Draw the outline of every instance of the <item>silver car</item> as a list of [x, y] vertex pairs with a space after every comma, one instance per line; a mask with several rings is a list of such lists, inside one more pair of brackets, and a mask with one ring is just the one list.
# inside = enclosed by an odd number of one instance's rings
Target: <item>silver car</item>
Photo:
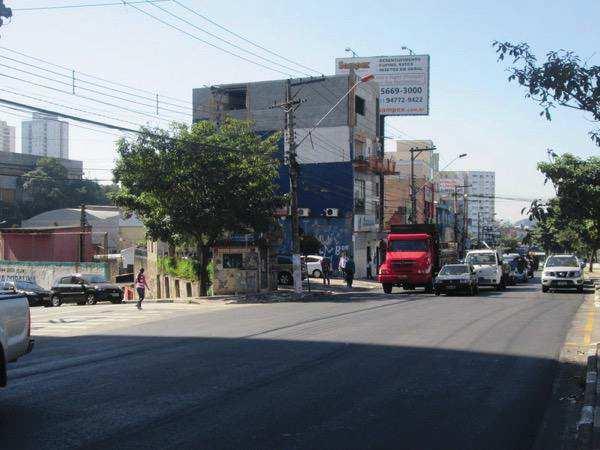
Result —
[[576, 256], [572, 255], [552, 255], [546, 259], [542, 274], [542, 291], [547, 292], [552, 289], [576, 289], [578, 293], [583, 293], [583, 285], [584, 281], [583, 272], [581, 268], [580, 263]]

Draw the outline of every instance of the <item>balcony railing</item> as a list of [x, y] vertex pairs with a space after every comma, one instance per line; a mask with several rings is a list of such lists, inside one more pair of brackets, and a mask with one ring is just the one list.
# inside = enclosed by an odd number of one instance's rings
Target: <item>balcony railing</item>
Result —
[[387, 175], [395, 173], [396, 163], [394, 159], [377, 156], [371, 156], [357, 155], [354, 160], [354, 166], [357, 171], [364, 172], [370, 172]]

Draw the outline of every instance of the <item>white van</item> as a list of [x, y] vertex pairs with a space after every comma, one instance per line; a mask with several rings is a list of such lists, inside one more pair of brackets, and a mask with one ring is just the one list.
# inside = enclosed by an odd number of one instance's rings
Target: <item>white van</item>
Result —
[[502, 275], [502, 261], [497, 251], [490, 249], [483, 249], [481, 250], [472, 250], [467, 253], [465, 260], [465, 262], [473, 266], [477, 272], [478, 282], [479, 286], [491, 286], [498, 290], [504, 289], [505, 286]]

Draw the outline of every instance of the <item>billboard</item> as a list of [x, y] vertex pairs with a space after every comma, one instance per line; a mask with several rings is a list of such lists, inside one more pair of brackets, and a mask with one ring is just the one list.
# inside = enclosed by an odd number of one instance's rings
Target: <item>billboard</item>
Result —
[[386, 116], [429, 115], [429, 55], [400, 55], [396, 56], [336, 58], [336, 74], [347, 74], [353, 66], [357, 75], [362, 76], [369, 74], [373, 74], [380, 90], [380, 114]]

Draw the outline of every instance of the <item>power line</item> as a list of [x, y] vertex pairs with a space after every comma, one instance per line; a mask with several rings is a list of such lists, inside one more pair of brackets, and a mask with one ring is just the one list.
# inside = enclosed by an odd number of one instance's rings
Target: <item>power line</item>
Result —
[[168, 10], [157, 5], [151, 5], [158, 9], [196, 29], [208, 35], [237, 49], [268, 62], [293, 72], [297, 72], [301, 73], [305, 75], [310, 75], [302, 71], [285, 65], [271, 59], [265, 57], [257, 53], [242, 47], [206, 30]]
[[[70, 5], [50, 6], [45, 6], [22, 8], [12, 8], [13, 11], [28, 12], [33, 11], [50, 10], [69, 9], [82, 8], [95, 7], [118, 6], [124, 6], [124, 1], [118, 2], [103, 3], [85, 4]], [[143, 1], [133, 1], [130, 3], [141, 4], [149, 4], [161, 2], [170, 2], [174, 0], [145, 0]]]
[[245, 57], [212, 43], [197, 36], [185, 30], [162, 19], [142, 9], [127, 1], [123, 0], [124, 3], [144, 14], [159, 22], [184, 34], [196, 40], [235, 57], [250, 63], [267, 69], [284, 75], [289, 76], [287, 73], [275, 68], [266, 65]]
[[[93, 79], [124, 88], [148, 94], [155, 96], [157, 93], [131, 86], [122, 83], [109, 80], [77, 70], [75, 71], [78, 75]], [[63, 66], [40, 58], [28, 55], [22, 52], [11, 49], [6, 47], [0, 46], [0, 49], [13, 53], [32, 60], [46, 64], [53, 67], [71, 72], [75, 69]], [[158, 93], [161, 98], [165, 98], [183, 103], [189, 106], [189, 100], [184, 100]]]
[[292, 60], [257, 43], [248, 39], [241, 35], [222, 25], [202, 14], [188, 7], [177, 0], [173, 0], [177, 5], [203, 19], [217, 27], [225, 31], [247, 43], [266, 52], [283, 60], [318, 74], [322, 74], [322, 72], [309, 67]]

